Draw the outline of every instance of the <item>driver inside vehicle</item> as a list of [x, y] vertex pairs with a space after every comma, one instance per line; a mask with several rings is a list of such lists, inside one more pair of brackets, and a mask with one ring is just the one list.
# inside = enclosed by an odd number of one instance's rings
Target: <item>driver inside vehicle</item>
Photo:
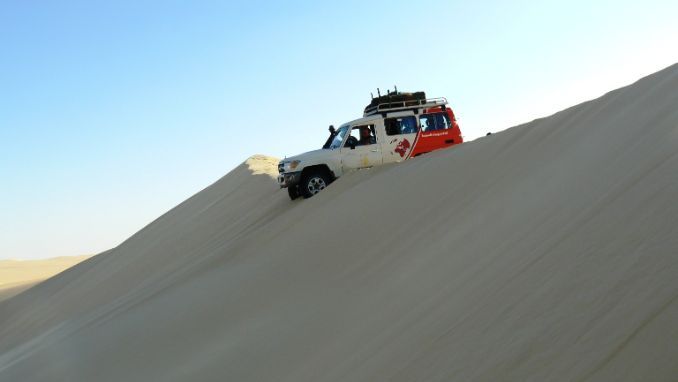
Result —
[[362, 126], [360, 130], [360, 136], [359, 145], [368, 145], [375, 144], [376, 140], [368, 126]]

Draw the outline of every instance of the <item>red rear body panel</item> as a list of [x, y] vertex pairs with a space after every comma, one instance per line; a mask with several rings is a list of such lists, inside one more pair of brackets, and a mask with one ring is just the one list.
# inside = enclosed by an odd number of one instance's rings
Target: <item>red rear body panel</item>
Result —
[[[413, 148], [407, 157], [412, 157], [439, 149], [449, 147], [463, 142], [460, 129], [453, 112], [451, 108], [447, 107], [446, 106], [445, 111], [449, 118], [450, 126], [448, 129], [428, 131], [424, 131], [420, 128], [414, 143], [413, 144]], [[436, 107], [425, 110], [425, 113], [438, 113], [443, 111], [443, 107]]]

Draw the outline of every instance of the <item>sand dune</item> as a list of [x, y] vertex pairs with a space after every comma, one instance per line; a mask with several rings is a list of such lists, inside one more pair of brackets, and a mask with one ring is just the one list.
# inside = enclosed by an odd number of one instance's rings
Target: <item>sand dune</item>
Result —
[[678, 376], [678, 201], [678, 64], [635, 83], [546, 118], [400, 164], [362, 171], [345, 176], [313, 199], [291, 202], [271, 178], [273, 160], [256, 156], [153, 222], [118, 247], [94, 257], [21, 294], [0, 303], [0, 381], [499, 381], [589, 381], [671, 381]]
[[0, 301], [13, 296], [33, 286], [42, 281], [59, 273], [88, 258], [90, 256], [66, 256], [47, 259], [21, 261], [17, 260], [0, 260]]

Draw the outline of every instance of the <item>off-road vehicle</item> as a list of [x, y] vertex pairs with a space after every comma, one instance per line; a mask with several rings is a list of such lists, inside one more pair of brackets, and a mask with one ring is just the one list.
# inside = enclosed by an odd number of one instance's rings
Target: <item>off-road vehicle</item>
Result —
[[349, 171], [402, 161], [435, 150], [452, 146], [464, 142], [454, 114], [445, 98], [435, 98], [427, 99], [424, 92], [402, 93], [397, 90], [386, 95], [375, 97], [365, 109], [363, 118], [348, 122], [336, 129], [330, 125], [330, 135], [322, 149], [312, 151], [284, 159], [278, 165], [279, 176], [277, 180], [281, 188], [287, 188], [291, 200], [301, 196], [308, 198], [318, 193], [343, 174]]

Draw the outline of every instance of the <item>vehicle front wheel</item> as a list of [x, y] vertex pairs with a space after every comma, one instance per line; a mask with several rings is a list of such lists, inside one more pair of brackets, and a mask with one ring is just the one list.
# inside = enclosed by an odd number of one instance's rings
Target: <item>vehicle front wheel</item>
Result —
[[292, 186], [287, 186], [288, 194], [291, 200], [295, 200], [296, 199], [300, 196], [299, 191], [299, 187], [296, 185]]
[[299, 185], [301, 193], [305, 198], [309, 198], [326, 188], [330, 183], [330, 177], [323, 172], [316, 171], [307, 174], [303, 176], [300, 185]]

